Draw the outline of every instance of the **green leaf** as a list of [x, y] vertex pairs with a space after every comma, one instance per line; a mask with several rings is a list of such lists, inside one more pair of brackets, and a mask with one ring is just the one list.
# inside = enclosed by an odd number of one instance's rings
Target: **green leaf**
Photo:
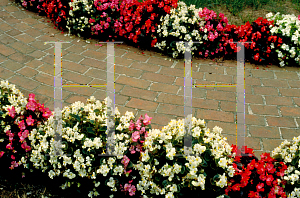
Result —
[[165, 179], [162, 183], [165, 188], [168, 184], [168, 181], [166, 180]]
[[127, 167], [128, 168], [132, 168], [133, 167], [133, 163], [130, 161]]
[[94, 111], [96, 114], [101, 112], [100, 111], [99, 109], [95, 109]]
[[211, 154], [210, 150], [206, 150], [204, 153], [204, 158], [206, 161], [210, 161], [211, 160], [210, 157], [211, 159]]
[[155, 176], [155, 180], [158, 181], [160, 181], [161, 176], [159, 175], [161, 174], [156, 174], [159, 176]]
[[186, 181], [183, 186], [184, 188], [188, 187], [188, 183]]
[[105, 161], [105, 158], [103, 157], [101, 157], [100, 161], [100, 165], [104, 164], [102, 163], [104, 159]]
[[216, 180], [220, 178], [219, 174], [218, 173], [217, 176], [216, 174], [213, 178], [214, 181], [218, 181]]
[[3, 115], [4, 114], [1, 110], [0, 113], [0, 115]]
[[72, 118], [73, 116], [79, 123], [81, 121], [79, 116], [71, 113], [69, 114]]
[[207, 167], [208, 165], [205, 159], [202, 159], [201, 167], [202, 166], [203, 167]]
[[179, 144], [178, 143], [177, 139], [176, 141], [175, 139], [172, 144], [175, 145]]
[[151, 124], [149, 124], [146, 126], [150, 129], [152, 129]]
[[298, 156], [292, 160], [291, 164], [294, 166], [298, 163], [299, 160], [299, 156]]
[[95, 129], [91, 127], [88, 127], [86, 128], [88, 133], [94, 134], [95, 133]]
[[69, 147], [70, 151], [70, 154], [73, 154], [74, 152], [72, 147]]
[[185, 170], [186, 170], [185, 166], [182, 166], [181, 168], [181, 172], [179, 173], [184, 174]]

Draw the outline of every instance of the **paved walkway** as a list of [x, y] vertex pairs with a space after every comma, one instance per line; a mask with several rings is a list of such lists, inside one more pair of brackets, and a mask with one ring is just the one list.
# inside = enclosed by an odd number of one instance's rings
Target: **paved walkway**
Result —
[[[0, 80], [7, 80], [21, 90], [24, 96], [28, 98], [29, 93], [34, 93], [39, 102], [43, 103], [53, 111], [54, 97], [54, 45], [50, 44], [44, 45], [44, 42], [55, 41], [71, 41], [71, 44], [62, 44], [63, 84], [106, 84], [106, 43], [101, 47], [96, 45], [96, 40], [88, 44], [77, 37], [69, 38], [56, 29], [49, 19], [39, 16], [35, 13], [25, 10], [21, 7], [14, 4], [12, 0], [1, 0], [0, 7]], [[152, 117], [152, 127], [161, 129], [173, 119], [182, 119], [184, 115], [184, 62], [174, 60], [155, 52], [143, 51], [125, 44], [119, 45], [115, 44], [115, 53], [116, 105], [123, 116], [126, 111], [132, 111], [137, 118], [146, 113]], [[246, 63], [245, 68], [246, 98], [246, 145], [254, 149], [257, 156], [264, 152], [270, 152], [286, 139], [290, 140], [295, 136], [300, 135], [299, 125], [300, 121], [300, 68], [291, 67], [281, 68], [274, 66], [264, 67]], [[205, 119], [208, 128], [212, 129], [216, 125], [223, 128], [223, 135], [228, 138], [229, 144], [236, 144], [236, 127], [235, 122], [236, 107], [235, 97], [236, 87], [202, 87], [193, 89], [193, 117]], [[192, 77], [196, 80], [196, 84], [236, 84], [236, 72], [237, 62], [225, 60], [222, 64], [209, 60], [203, 60], [193, 59], [193, 70]], [[64, 106], [79, 101], [86, 102], [86, 99], [93, 95], [97, 100], [103, 100], [106, 96], [105, 87], [63, 87], [63, 93]]]

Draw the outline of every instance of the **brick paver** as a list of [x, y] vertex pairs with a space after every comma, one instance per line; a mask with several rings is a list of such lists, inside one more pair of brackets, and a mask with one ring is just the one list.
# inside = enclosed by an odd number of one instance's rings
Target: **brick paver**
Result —
[[[71, 41], [67, 44], [62, 44], [62, 55], [63, 84], [69, 83], [78, 84], [106, 84], [107, 50], [106, 43], [95, 47], [96, 40], [88, 44], [78, 36], [69, 37], [63, 35], [47, 18], [8, 4], [7, 0], [0, 3], [1, 8], [0, 35], [0, 79], [16, 85], [28, 99], [28, 93], [34, 93], [39, 102], [43, 103], [53, 111], [54, 105], [54, 66], [54, 44], [43, 45], [47, 41]], [[122, 116], [127, 111], [132, 111], [137, 118], [146, 113], [153, 118], [151, 124], [153, 128], [161, 129], [173, 119], [184, 118], [184, 61], [170, 58], [153, 51], [143, 51], [124, 43], [114, 45], [115, 53], [115, 102]], [[245, 99], [246, 145], [254, 149], [255, 155], [259, 158], [261, 153], [271, 151], [286, 139], [290, 140], [294, 137], [300, 135], [300, 72], [298, 67], [281, 68], [275, 65], [271, 65], [267, 67], [245, 63]], [[229, 144], [236, 144], [236, 87], [198, 87], [192, 89], [192, 96], [193, 116], [200, 119], [205, 119], [206, 126], [212, 130], [214, 126], [220, 126], [223, 130], [222, 134], [226, 137]], [[237, 61], [233, 60], [226, 60], [221, 64], [213, 61], [193, 58], [192, 75], [194, 84], [236, 84]], [[106, 87], [64, 87], [62, 92], [63, 106], [69, 105], [77, 101], [85, 102], [92, 95], [102, 101], [106, 96]]]

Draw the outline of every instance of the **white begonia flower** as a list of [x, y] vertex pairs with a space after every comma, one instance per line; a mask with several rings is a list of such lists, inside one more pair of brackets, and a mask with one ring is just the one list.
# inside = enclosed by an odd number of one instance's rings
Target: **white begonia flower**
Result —
[[101, 165], [101, 168], [97, 170], [97, 173], [100, 173], [104, 175], [102, 176], [106, 176], [110, 169], [110, 167], [109, 169], [107, 165]]
[[120, 123], [116, 129], [117, 130], [122, 131], [123, 129], [122, 125]]
[[225, 173], [223, 173], [223, 174], [218, 182], [216, 182], [216, 185], [222, 188], [225, 188], [223, 187], [227, 186], [227, 176], [226, 178]]
[[292, 153], [296, 153], [296, 152], [298, 149], [297, 145], [292, 145], [290, 148], [290, 152]]
[[150, 158], [148, 154], [148, 150], [147, 150], [143, 153], [141, 153], [142, 159], [142, 161], [147, 162]]
[[107, 181], [107, 185], [111, 187], [114, 187], [115, 185], [115, 181], [112, 176], [111, 178], [110, 176], [109, 181], [108, 183]]
[[51, 169], [48, 173], [49, 176], [52, 180], [55, 175], [56, 175], [54, 171], [52, 170]]
[[291, 154], [288, 155], [284, 157], [286, 158], [284, 158], [285, 162], [292, 162], [292, 158]]
[[213, 129], [213, 132], [219, 134], [221, 134], [223, 129], [217, 126], [216, 125]]
[[173, 156], [174, 158], [176, 151], [175, 153], [175, 148], [171, 148], [169, 152], [168, 150], [168, 153], [165, 155], [171, 160], [173, 160]]
[[220, 158], [220, 161], [218, 162], [219, 166], [223, 168], [224, 170], [227, 166], [227, 162], [226, 158]]
[[194, 150], [200, 154], [202, 154], [206, 149], [206, 147], [204, 146], [199, 145], [201, 144], [195, 144], [194, 146]]
[[98, 187], [100, 184], [100, 182], [95, 182], [95, 187]]
[[75, 163], [73, 165], [74, 169], [78, 171], [79, 169], [80, 171], [80, 162], [79, 161], [75, 161]]

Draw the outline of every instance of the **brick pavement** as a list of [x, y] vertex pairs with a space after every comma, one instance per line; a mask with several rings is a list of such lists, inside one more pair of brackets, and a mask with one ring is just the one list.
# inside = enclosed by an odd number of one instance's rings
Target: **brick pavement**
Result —
[[[71, 38], [54, 29], [54, 25], [49, 20], [12, 3], [12, 0], [1, 0], [0, 7], [0, 80], [7, 80], [21, 90], [24, 96], [28, 98], [29, 93], [34, 93], [37, 100], [53, 111], [54, 97], [53, 81], [54, 73], [54, 45], [49, 44], [44, 45], [44, 41], [72, 41], [68, 44], [62, 44], [62, 72], [63, 84], [106, 84], [106, 43], [102, 47], [94, 45], [98, 42], [94, 40], [89, 44], [77, 37]], [[146, 113], [152, 117], [152, 127], [161, 129], [173, 119], [182, 119], [184, 115], [184, 88], [184, 66], [183, 61], [178, 61], [151, 51], [143, 51], [125, 44], [115, 45], [115, 73], [116, 85], [115, 90], [116, 105], [123, 116], [126, 111], [132, 111], [137, 118]], [[295, 136], [300, 135], [299, 125], [300, 121], [300, 73], [299, 68], [293, 67], [280, 68], [276, 66], [265, 67], [261, 66], [257, 70], [255, 65], [245, 63], [246, 105], [246, 144], [255, 150], [255, 154], [259, 159], [261, 153], [271, 151], [286, 139], [290, 140]], [[202, 87], [193, 89], [193, 117], [205, 119], [208, 128], [212, 129], [216, 125], [223, 128], [223, 135], [228, 138], [229, 144], [236, 144], [235, 139], [236, 132], [235, 117], [236, 106], [235, 99], [236, 87]], [[193, 59], [192, 76], [197, 84], [226, 84], [231, 83], [236, 85], [236, 72], [237, 62], [226, 60], [221, 65], [211, 60]], [[97, 100], [103, 100], [106, 96], [105, 87], [63, 87], [62, 96], [64, 101], [63, 106], [71, 104], [76, 101], [86, 102], [86, 99], [93, 95]]]

